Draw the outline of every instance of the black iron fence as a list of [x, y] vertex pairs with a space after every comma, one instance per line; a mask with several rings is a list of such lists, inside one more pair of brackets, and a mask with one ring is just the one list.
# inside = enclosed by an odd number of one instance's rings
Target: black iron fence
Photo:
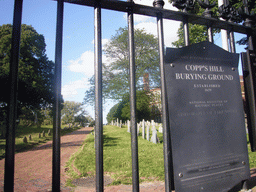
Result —
[[[153, 7], [136, 4], [131, 0], [124, 1], [112, 0], [55, 0], [58, 2], [57, 13], [56, 47], [55, 54], [55, 101], [54, 106], [55, 112], [54, 119], [52, 173], [52, 191], [60, 191], [60, 132], [61, 116], [60, 112], [61, 96], [61, 82], [62, 54], [63, 12], [64, 2], [76, 4], [83, 6], [89, 6], [94, 7], [95, 13], [95, 102], [96, 164], [96, 191], [103, 191], [103, 186], [104, 182], [103, 175], [103, 138], [102, 103], [102, 64], [101, 9], [107, 9], [117, 11], [126, 12], [128, 17], [130, 78], [131, 135], [133, 186], [133, 191], [139, 191], [139, 175], [138, 154], [137, 125], [135, 116], [136, 106], [135, 63], [134, 31], [133, 14], [139, 14], [157, 18], [157, 27], [159, 43], [159, 48], [162, 101], [162, 117], [164, 140], [165, 191], [170, 191], [174, 187], [172, 164], [170, 134], [168, 119], [168, 114], [166, 96], [166, 87], [164, 79], [164, 46], [163, 19], [179, 21], [183, 22], [185, 45], [189, 45], [189, 38], [188, 23], [198, 24], [207, 26], [208, 41], [213, 42], [212, 28], [226, 29], [228, 33], [231, 52], [235, 52], [234, 39], [234, 32], [247, 34], [248, 44], [248, 54], [243, 56], [246, 61], [250, 60], [249, 65], [244, 67], [244, 73], [247, 103], [248, 109], [247, 114], [252, 150], [256, 151], [255, 124], [255, 119], [256, 115], [255, 108], [255, 80], [255, 58], [252, 62], [252, 57], [255, 57], [255, 42], [253, 38], [255, 32], [252, 27], [255, 20], [255, 15], [251, 15], [248, 10], [248, 4], [247, 0], [243, 0], [244, 5], [244, 9], [239, 12], [230, 7], [228, 0], [224, 0], [224, 4], [220, 9], [220, 14], [225, 20], [216, 19], [211, 17], [210, 9], [214, 6], [207, 1], [199, 1], [200, 5], [206, 10], [203, 16], [200, 16], [188, 13], [188, 9], [193, 9], [194, 0], [173, 0], [173, 5], [184, 11], [175, 11], [164, 9], [164, 0], [153, 0]], [[19, 48], [23, 0], [15, 0], [13, 26], [10, 74], [11, 83], [9, 107], [7, 127], [6, 153], [5, 168], [5, 177], [4, 190], [9, 192], [14, 190], [14, 172], [15, 134], [17, 114], [17, 77], [19, 58]], [[236, 21], [245, 22], [237, 25]]]

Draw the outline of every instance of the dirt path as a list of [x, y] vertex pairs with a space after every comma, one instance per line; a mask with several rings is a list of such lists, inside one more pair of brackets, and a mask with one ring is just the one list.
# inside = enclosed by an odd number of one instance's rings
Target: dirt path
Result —
[[[15, 192], [25, 192], [32, 191], [30, 192], [43, 191], [51, 191], [52, 179], [52, 141], [48, 142], [35, 148], [34, 149], [26, 152], [19, 153], [15, 155], [15, 182], [14, 188]], [[82, 144], [86, 137], [90, 132], [93, 128], [83, 128], [61, 137], [61, 187], [62, 191], [71, 191], [71, 189], [65, 186], [65, 182], [68, 177], [65, 173], [65, 165], [68, 160], [79, 148]], [[4, 177], [4, 159], [0, 161], [0, 191], [3, 191]]]
[[[48, 142], [35, 148], [34, 149], [26, 152], [15, 154], [15, 181], [14, 192], [47, 192], [51, 191], [52, 183], [52, 141]], [[61, 192], [69, 192], [73, 191], [78, 192], [95, 192], [95, 187], [78, 186], [75, 188], [66, 187], [65, 183], [68, 177], [65, 172], [65, 166], [71, 155], [75, 153], [79, 148], [82, 144], [86, 137], [90, 132], [93, 128], [83, 128], [61, 137]], [[144, 183], [140, 184], [140, 192], [165, 192], [164, 182], [152, 182], [150, 183]], [[103, 187], [105, 192], [132, 192], [132, 185], [120, 185], [118, 186]], [[4, 160], [0, 160], [0, 192], [3, 191], [4, 179]], [[250, 183], [251, 184], [250, 189], [256, 185], [256, 170], [252, 170], [252, 179]], [[256, 192], [255, 187], [251, 192]]]

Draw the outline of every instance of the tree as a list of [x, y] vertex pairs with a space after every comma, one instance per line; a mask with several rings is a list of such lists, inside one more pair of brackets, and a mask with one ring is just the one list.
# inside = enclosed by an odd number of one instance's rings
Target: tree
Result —
[[[54, 63], [47, 58], [46, 53], [46, 46], [45, 41], [43, 35], [37, 33], [35, 29], [31, 26], [23, 24], [21, 27], [20, 54], [19, 66], [18, 79], [19, 79], [18, 84], [18, 101], [20, 109], [24, 107], [33, 110], [48, 106], [53, 103], [53, 83]], [[1, 106], [5, 106], [8, 102], [9, 96], [9, 74], [10, 58], [12, 31], [12, 25], [10, 24], [0, 26], [0, 82], [2, 91], [0, 97], [0, 111], [5, 109]]]
[[[207, 39], [207, 30], [206, 26], [204, 26], [196, 24], [189, 24], [189, 30], [190, 40], [190, 44], [198, 43], [202, 41], [206, 41]], [[183, 47], [184, 45], [183, 27], [182, 24], [181, 25], [177, 33], [179, 38], [178, 40], [172, 43], [175, 47]], [[189, 11], [188, 12], [199, 15], [202, 15], [204, 11], [204, 10], [196, 1], [194, 9]], [[229, 0], [230, 5], [237, 9], [243, 7], [243, 3], [242, 0]], [[255, 0], [249, 0], [248, 2], [250, 12], [251, 11], [256, 11], [256, 5], [254, 1]], [[211, 9], [213, 14], [212, 17], [216, 17], [219, 15], [218, 12], [218, 7], [217, 2], [216, 5]], [[244, 39], [242, 39], [237, 42], [240, 44], [246, 44], [246, 40]], [[221, 30], [218, 29], [213, 29], [213, 34], [215, 34]], [[210, 3], [216, 2], [215, 0], [209, 0]], [[174, 1], [175, 0], [169, 0], [170, 3]]]
[[[104, 52], [111, 62], [108, 66], [107, 64], [103, 65], [103, 95], [105, 99], [121, 99], [124, 94], [129, 92], [129, 54], [128, 37], [128, 33], [127, 28], [119, 28], [114, 36], [111, 37], [110, 41], [104, 48]], [[145, 32], [144, 30], [136, 29], [134, 34], [135, 40], [135, 53], [136, 75], [136, 84], [137, 88], [142, 88], [143, 84], [143, 75], [148, 72], [150, 76], [150, 82], [152, 86], [158, 87], [160, 83], [159, 61], [158, 56], [158, 44], [157, 38], [152, 35]], [[94, 75], [90, 80], [90, 89], [85, 93], [84, 104], [94, 104]]]
[[63, 105], [63, 108], [61, 112], [62, 114], [62, 120], [64, 124], [68, 124], [73, 126], [76, 123], [74, 122], [80, 123], [82, 122], [87, 123], [83, 121], [86, 120], [89, 122], [90, 118], [83, 117], [87, 114], [86, 113], [82, 106], [83, 106], [83, 104], [79, 102], [69, 101], [65, 101]]
[[77, 123], [81, 125], [82, 126], [86, 126], [86, 123], [88, 127], [93, 121], [92, 117], [88, 116], [90, 115], [85, 116], [84, 114], [79, 114], [81, 115], [75, 116], [75, 123]]
[[[31, 124], [34, 120], [38, 122], [41, 121], [41, 116], [38, 112], [43, 108], [51, 106], [53, 102], [53, 87], [54, 63], [47, 58], [46, 53], [46, 47], [45, 40], [43, 35], [37, 33], [35, 29], [31, 26], [23, 24], [21, 27], [20, 54], [19, 64], [18, 79], [18, 109], [20, 117], [26, 124]], [[0, 121], [5, 124], [7, 105], [9, 98], [9, 89], [10, 85], [9, 78], [10, 66], [12, 30], [12, 24], [7, 24], [0, 26], [0, 82], [2, 91], [0, 97], [0, 108], [1, 114], [4, 114]]]
[[[143, 120], [150, 120], [151, 118], [151, 94], [147, 91], [142, 90], [138, 90], [136, 93], [136, 117], [138, 122]], [[112, 107], [107, 115], [107, 120], [109, 124], [112, 120], [119, 119], [125, 121], [130, 119], [130, 109], [129, 94], [125, 94], [120, 102]]]
[[122, 118], [125, 116], [122, 114], [122, 110], [129, 101], [129, 94], [125, 94], [120, 102], [116, 104], [112, 107], [108, 113], [106, 118], [109, 124], [112, 120], [121, 119], [119, 120], [123, 119], [121, 120], [127, 120], [127, 118]]

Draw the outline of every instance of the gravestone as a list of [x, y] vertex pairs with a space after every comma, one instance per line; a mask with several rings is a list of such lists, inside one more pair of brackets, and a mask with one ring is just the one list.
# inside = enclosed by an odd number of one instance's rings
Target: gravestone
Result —
[[159, 143], [158, 142], [157, 133], [156, 129], [153, 129], [152, 132], [151, 142], [155, 144]]
[[119, 127], [119, 119], [117, 117], [116, 126]]
[[145, 120], [143, 118], [142, 125], [142, 138], [145, 139]]
[[150, 141], [150, 126], [151, 125], [147, 124], [147, 140]]
[[127, 132], [131, 133], [129, 132], [131, 132], [130, 127], [130, 121], [128, 119], [128, 128]]
[[247, 146], [242, 98], [238, 70], [238, 54], [233, 54], [228, 52], [209, 42], [202, 42], [179, 49], [169, 48], [166, 50], [165, 73], [165, 82], [167, 86], [167, 92], [168, 106], [172, 152], [175, 192], [188, 191], [192, 192], [197, 191], [213, 192], [220, 191], [228, 191], [236, 185], [250, 177]]
[[153, 123], [151, 127], [152, 132], [154, 132], [156, 130], [155, 123]]
[[159, 133], [163, 133], [163, 128], [161, 123], [159, 126]]
[[137, 135], [139, 135], [140, 127], [140, 123], [137, 123]]
[[154, 120], [151, 120], [151, 125], [154, 126], [155, 124]]
[[29, 136], [29, 140], [31, 141], [32, 140], [32, 136], [30, 134]]
[[28, 142], [26, 135], [23, 139], [24, 144], [25, 143], [29, 143]]

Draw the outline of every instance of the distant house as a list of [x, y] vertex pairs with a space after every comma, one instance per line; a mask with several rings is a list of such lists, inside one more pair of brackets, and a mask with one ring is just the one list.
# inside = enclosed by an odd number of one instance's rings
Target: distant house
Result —
[[155, 121], [156, 122], [161, 122], [162, 111], [161, 96], [161, 89], [159, 88], [154, 88], [150, 90], [151, 96], [152, 96], [151, 105], [151, 119]]

